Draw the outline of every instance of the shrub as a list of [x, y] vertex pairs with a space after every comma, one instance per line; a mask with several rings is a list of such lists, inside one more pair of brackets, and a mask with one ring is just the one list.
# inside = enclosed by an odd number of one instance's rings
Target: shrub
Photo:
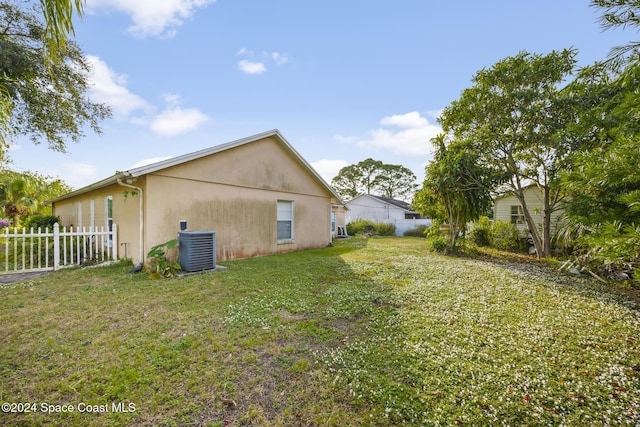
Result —
[[181, 269], [179, 262], [172, 262], [167, 259], [167, 252], [172, 249], [176, 248], [178, 245], [178, 239], [174, 239], [152, 247], [147, 256], [148, 260], [147, 273], [150, 279], [167, 278], [174, 277]]
[[386, 223], [377, 223], [375, 226], [375, 233], [380, 236], [394, 236], [396, 231], [396, 228], [394, 224]]
[[375, 223], [368, 219], [360, 219], [349, 223], [346, 226], [348, 234], [353, 236], [358, 235], [375, 236], [373, 235], [386, 236], [391, 236], [395, 235], [396, 228], [394, 224], [384, 223]]
[[406, 231], [404, 232], [404, 236], [417, 237], [425, 237], [425, 233], [427, 230], [427, 226], [422, 224], [414, 228]]
[[517, 227], [509, 221], [497, 221], [493, 223], [491, 231], [491, 245], [499, 249], [506, 250], [518, 250], [522, 248], [522, 244]]
[[33, 228], [36, 231], [39, 227], [43, 230], [48, 227], [50, 231], [53, 229], [53, 225], [60, 222], [60, 218], [58, 216], [50, 215], [32, 215], [24, 222], [23, 227], [27, 229]]
[[375, 231], [375, 224], [373, 221], [366, 219], [359, 219], [351, 222], [346, 225], [347, 230], [347, 234], [352, 236], [364, 234], [372, 235]]
[[441, 253], [446, 253], [449, 247], [448, 241], [446, 236], [441, 235], [436, 235], [427, 238], [427, 244], [429, 249]]
[[633, 279], [638, 283], [640, 279], [640, 226], [626, 225], [615, 221], [605, 223], [594, 233], [585, 235], [578, 239], [578, 251], [582, 253], [576, 260], [579, 265], [610, 279], [623, 280]]
[[484, 216], [473, 223], [469, 236], [470, 241], [474, 243], [478, 246], [488, 246], [491, 244], [491, 240], [492, 222], [488, 217]]
[[443, 223], [439, 220], [432, 220], [430, 226], [424, 230], [424, 236], [428, 238], [434, 237], [443, 234], [440, 232], [440, 228], [442, 224]]

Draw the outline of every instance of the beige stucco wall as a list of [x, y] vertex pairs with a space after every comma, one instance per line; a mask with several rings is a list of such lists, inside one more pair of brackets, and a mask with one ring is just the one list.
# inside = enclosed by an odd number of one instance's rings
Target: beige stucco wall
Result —
[[[261, 140], [147, 175], [145, 238], [145, 247], [148, 248], [176, 237], [179, 230], [179, 220], [187, 220], [188, 230], [216, 231], [217, 260], [224, 260], [324, 246], [330, 242], [330, 213], [331, 195], [320, 183], [309, 175], [302, 165], [272, 138]], [[294, 238], [292, 243], [278, 244], [276, 229], [278, 200], [294, 202]]]
[[[540, 232], [542, 231], [544, 201], [542, 192], [537, 187], [530, 187], [525, 190], [525, 199], [528, 208]], [[497, 199], [494, 204], [494, 220], [511, 221], [511, 206], [521, 206], [518, 200], [513, 194], [509, 194]], [[561, 211], [557, 210], [551, 214], [551, 230], [552, 234], [560, 227]], [[529, 233], [526, 223], [516, 225], [522, 237], [527, 237]]]
[[[107, 202], [107, 197], [112, 196], [112, 207], [113, 223], [117, 225], [118, 258], [133, 258], [136, 262], [139, 258], [139, 206], [139, 195], [133, 193], [132, 189], [115, 184], [110, 186], [54, 203], [52, 208], [53, 214], [59, 216], [62, 226], [87, 227], [92, 225], [91, 205], [93, 199], [93, 224], [99, 229], [107, 226], [106, 208]], [[144, 183], [143, 179], [135, 184]]]
[[[60, 217], [62, 226], [84, 227], [87, 228], [92, 225], [98, 227], [106, 227], [106, 198], [113, 195], [113, 188], [106, 188], [91, 194], [90, 196], [78, 197], [62, 202], [58, 202], [54, 204], [54, 214]], [[93, 221], [91, 217], [91, 206], [93, 200]]]
[[[151, 247], [176, 238], [180, 220], [187, 220], [188, 230], [216, 231], [217, 261], [311, 248], [324, 247], [331, 242], [330, 223], [332, 204], [338, 202], [326, 188], [310, 174], [304, 165], [274, 138], [270, 137], [138, 177], [132, 185], [142, 188], [144, 220], [142, 258], [146, 256]], [[54, 203], [54, 214], [59, 215], [64, 225], [77, 224], [77, 206], [82, 203], [83, 224], [89, 225], [89, 202], [94, 199], [95, 211], [103, 216], [95, 221], [100, 225], [104, 222], [104, 204], [107, 196], [113, 196], [113, 219], [118, 227], [119, 257], [123, 258], [126, 243], [127, 256], [137, 263], [141, 261], [139, 239], [139, 206], [140, 194], [131, 194], [131, 189], [115, 184], [108, 187]], [[277, 240], [277, 204], [278, 200], [294, 202], [294, 237], [292, 242], [279, 244]], [[344, 225], [344, 209], [338, 209], [337, 224]]]

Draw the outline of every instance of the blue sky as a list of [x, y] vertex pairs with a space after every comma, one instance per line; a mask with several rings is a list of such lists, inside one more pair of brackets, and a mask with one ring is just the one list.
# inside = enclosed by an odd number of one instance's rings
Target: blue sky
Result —
[[93, 64], [91, 99], [112, 105], [114, 117], [102, 123], [103, 135], [95, 135], [89, 130], [81, 143], [69, 143], [66, 155], [48, 150], [46, 144], [35, 145], [18, 138], [9, 151], [15, 170], [31, 170], [60, 178], [76, 189], [129, 168], [209, 147], [276, 128], [328, 182], [344, 166], [369, 158], [410, 168], [422, 182], [425, 166], [432, 155], [429, 139], [438, 134], [437, 113], [460, 96], [476, 72], [520, 51], [543, 54], [570, 47], [576, 48], [581, 66], [605, 59], [610, 48], [637, 39], [635, 30], [602, 31], [597, 20], [603, 11], [590, 7], [588, 0], [485, 0], [431, 1], [427, 0], [371, 1], [228, 0], [87, 0], [86, 15], [76, 22], [76, 40]]

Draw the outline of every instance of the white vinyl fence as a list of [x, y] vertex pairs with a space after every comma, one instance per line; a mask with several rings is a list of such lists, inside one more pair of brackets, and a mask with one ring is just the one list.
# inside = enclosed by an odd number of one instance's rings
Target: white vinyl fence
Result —
[[431, 219], [385, 219], [380, 222], [389, 223], [395, 225], [396, 229], [395, 234], [397, 236], [403, 236], [405, 232], [416, 228], [420, 225], [425, 225], [423, 226], [429, 227], [431, 223]]
[[48, 227], [43, 232], [40, 228], [36, 231], [8, 227], [0, 232], [0, 274], [54, 270], [75, 265], [85, 265], [96, 264], [112, 260], [117, 260], [117, 227], [114, 223], [111, 231], [95, 227], [78, 229], [61, 227], [56, 222], [50, 232]]

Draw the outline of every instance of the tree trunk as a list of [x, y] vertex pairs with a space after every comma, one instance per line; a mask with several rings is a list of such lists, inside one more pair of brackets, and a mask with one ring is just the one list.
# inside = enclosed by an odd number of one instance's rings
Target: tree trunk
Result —
[[450, 228], [450, 248], [451, 252], [455, 252], [455, 248], [457, 241], [457, 234], [456, 227], [452, 226]]
[[543, 249], [542, 256], [546, 257], [551, 255], [551, 218], [550, 195], [550, 189], [546, 185], [543, 190], [544, 196], [543, 221]]
[[537, 258], [542, 258], [544, 251], [544, 245], [534, 221], [532, 216], [526, 204], [523, 188], [519, 188], [515, 193], [522, 207], [526, 223], [532, 238], [536, 252]]

